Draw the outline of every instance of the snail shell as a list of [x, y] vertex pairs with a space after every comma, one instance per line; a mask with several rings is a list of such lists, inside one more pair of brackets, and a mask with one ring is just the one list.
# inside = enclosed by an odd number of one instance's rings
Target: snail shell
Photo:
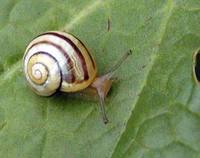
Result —
[[87, 49], [81, 41], [74, 36], [70, 34], [62, 32], [56, 31], [50, 31], [42, 34], [33, 39], [27, 47], [24, 56], [23, 60], [25, 77], [26, 77], [29, 86], [38, 94], [44, 96], [48, 96], [53, 94], [58, 90], [65, 92], [74, 92], [82, 90], [86, 88], [93, 82], [96, 77], [97, 71], [96, 64], [93, 58]]

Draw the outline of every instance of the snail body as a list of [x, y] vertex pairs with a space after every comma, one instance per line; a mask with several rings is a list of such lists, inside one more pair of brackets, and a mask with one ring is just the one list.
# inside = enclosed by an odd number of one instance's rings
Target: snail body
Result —
[[53, 94], [57, 91], [68, 92], [75, 92], [83, 90], [89, 87], [95, 89], [98, 95], [99, 95], [102, 115], [103, 115], [104, 123], [108, 122], [105, 112], [104, 105], [104, 100], [111, 86], [113, 73], [126, 58], [130, 53], [125, 54], [125, 55], [113, 68], [113, 69], [104, 75], [97, 77], [97, 70], [96, 63], [94, 59], [85, 46], [79, 39], [72, 35], [68, 33], [57, 31], [49, 31], [41, 34], [34, 38], [27, 47], [24, 55], [23, 62], [24, 73], [28, 84], [35, 93], [42, 96], [49, 96]]

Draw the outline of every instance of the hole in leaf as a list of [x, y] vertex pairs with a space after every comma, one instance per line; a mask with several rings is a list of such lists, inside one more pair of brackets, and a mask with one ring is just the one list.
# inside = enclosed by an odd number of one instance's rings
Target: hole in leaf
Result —
[[194, 77], [198, 84], [200, 84], [200, 48], [196, 53], [195, 51], [194, 58], [194, 64], [193, 69]]

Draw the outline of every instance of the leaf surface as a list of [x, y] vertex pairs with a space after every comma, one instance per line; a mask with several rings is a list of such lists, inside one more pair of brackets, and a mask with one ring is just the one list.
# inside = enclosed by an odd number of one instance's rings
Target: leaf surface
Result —
[[[98, 158], [130, 158], [161, 158], [188, 158], [200, 156], [200, 106], [199, 101], [200, 91], [192, 77], [192, 55], [200, 47], [200, 0], [194, 0], [151, 0], [147, 1], [141, 0], [127, 0], [123, 1], [111, 0], [87, 0], [83, 1], [61, 0], [54, 1], [50, 0], [0, 0], [0, 88], [0, 157], [11, 158], [17, 157], [24, 158], [52, 158], [56, 157], [61, 158], [93, 157]], [[97, 63], [99, 75], [108, 70], [128, 49], [133, 49], [133, 54], [116, 73], [119, 82], [114, 83], [111, 91], [106, 101], [106, 109], [110, 122], [107, 126], [103, 124], [97, 107], [98, 102], [92, 98], [88, 99], [67, 94], [59, 93], [51, 97], [40, 97], [33, 93], [26, 84], [22, 70], [22, 59], [25, 48], [29, 41], [40, 33], [49, 30], [64, 30], [77, 36], [85, 43], [95, 58]]]

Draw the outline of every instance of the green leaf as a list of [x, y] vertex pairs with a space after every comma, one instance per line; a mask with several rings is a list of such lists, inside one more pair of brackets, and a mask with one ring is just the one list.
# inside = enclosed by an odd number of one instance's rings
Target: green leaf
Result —
[[[193, 158], [200, 157], [200, 90], [192, 78], [192, 55], [200, 47], [200, 0], [194, 0], [147, 0], [127, 0], [123, 1], [113, 0], [56, 0], [0, 0], [0, 88], [0, 157], [7, 158], [36, 158], [41, 157], [46, 158], [87, 157], [103, 158], [107, 157], [114, 158]], [[133, 53], [116, 74], [120, 81], [114, 84], [106, 102], [106, 109], [110, 122], [107, 126], [103, 124], [97, 107], [98, 102], [92, 98], [88, 99], [67, 94], [60, 93], [50, 97], [40, 97], [33, 93], [27, 85], [22, 70], [22, 59], [25, 48], [31, 39], [40, 33], [49, 30], [64, 30], [74, 34], [82, 40], [87, 46], [96, 60], [100, 74], [108, 70], [128, 49], [133, 49]], [[108, 21], [110, 21], [110, 27], [108, 30]]]

